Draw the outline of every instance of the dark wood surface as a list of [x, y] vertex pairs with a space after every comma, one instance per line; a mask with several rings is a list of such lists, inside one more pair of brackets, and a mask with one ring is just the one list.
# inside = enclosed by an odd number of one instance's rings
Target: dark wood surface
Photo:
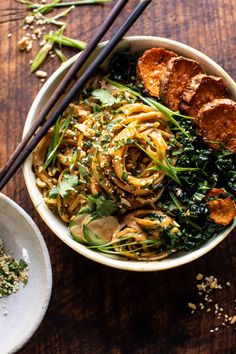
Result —
[[[195, 288], [195, 275], [200, 272], [206, 275], [214, 275], [223, 283], [230, 281], [231, 287], [224, 286], [217, 298], [225, 310], [233, 314], [236, 295], [236, 233], [232, 234], [214, 250], [200, 259], [177, 269], [153, 273], [134, 273], [111, 269], [88, 260], [71, 250], [56, 237], [45, 225], [36, 212], [29, 197], [20, 170], [3, 192], [22, 206], [36, 221], [46, 240], [51, 258], [53, 273], [53, 288], [51, 302], [42, 324], [29, 342], [19, 353], [24, 354], [44, 353], [48, 354], [81, 353], [112, 353], [209, 354], [236, 353], [236, 331], [233, 326], [222, 328], [216, 333], [210, 333], [210, 329], [216, 327], [216, 319], [213, 314], [199, 311], [191, 315], [186, 303], [199, 301]], [[236, 0], [170, 0], [160, 1], [154, 0], [145, 13], [128, 34], [155, 35], [175, 39], [188, 44], [204, 52], [224, 67], [235, 80], [236, 76], [235, 54], [236, 48]], [[17, 42], [21, 36], [20, 21], [8, 21], [0, 26], [0, 135], [0, 167], [4, 164], [20, 140], [27, 113], [42, 84], [29, 70], [29, 62], [31, 54], [20, 53], [17, 48]], [[110, 10], [112, 5], [104, 6], [85, 6], [74, 11], [70, 16], [70, 25], [67, 34], [88, 41]], [[60, 65], [56, 57], [42, 68], [51, 73]], [[10, 0], [0, 0], [0, 9], [11, 7], [21, 7]], [[129, 0], [126, 13], [130, 10], [136, 1]], [[118, 27], [125, 15], [115, 23]], [[0, 14], [0, 20], [10, 20]], [[7, 38], [7, 33], [12, 33], [12, 38]]]

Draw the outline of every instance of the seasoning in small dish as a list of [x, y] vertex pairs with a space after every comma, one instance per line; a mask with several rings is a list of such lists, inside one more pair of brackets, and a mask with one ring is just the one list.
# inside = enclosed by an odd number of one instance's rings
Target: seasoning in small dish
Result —
[[18, 260], [11, 255], [6, 253], [3, 242], [0, 238], [0, 298], [11, 295], [13, 293], [19, 290], [20, 283], [27, 284], [28, 278], [28, 266], [26, 262], [22, 259]]

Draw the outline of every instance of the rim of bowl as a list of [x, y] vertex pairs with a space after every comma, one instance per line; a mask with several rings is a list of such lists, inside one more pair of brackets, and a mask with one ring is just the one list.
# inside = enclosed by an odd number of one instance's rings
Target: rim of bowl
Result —
[[[30, 156], [23, 165], [23, 173], [27, 189], [34, 205], [41, 217], [54, 234], [58, 237], [71, 248], [87, 258], [107, 266], [119, 269], [139, 272], [164, 270], [177, 267], [197, 259], [210, 251], [217, 245], [232, 231], [236, 224], [236, 218], [230, 227], [207, 241], [199, 248], [191, 252], [186, 253], [177, 258], [167, 258], [161, 261], [133, 261], [110, 258], [101, 253], [95, 252], [80, 244], [75, 241], [61, 229], [61, 223], [50, 218], [53, 215], [46, 206], [44, 202], [38, 196], [35, 180], [30, 174], [32, 162]], [[236, 84], [232, 78], [225, 71], [225, 70], [209, 57], [198, 50], [180, 42], [162, 37], [150, 36], [132, 36], [128, 37], [124, 37], [122, 41], [126, 42], [131, 44], [135, 42], [148, 41], [155, 41], [157, 46], [170, 47], [177, 52], [180, 50], [186, 53], [186, 57], [191, 56], [196, 60], [202, 61], [216, 70], [226, 83], [226, 86], [230, 88], [232, 95], [236, 98]], [[37, 95], [31, 107], [26, 120], [23, 132], [23, 137], [31, 126], [34, 119], [35, 112], [42, 99], [54, 81], [61, 74], [69, 67], [71, 66], [81, 53], [78, 53], [60, 66], [51, 76], [46, 82]], [[100, 48], [104, 47], [107, 41], [99, 44]]]
[[33, 220], [22, 207], [21, 207], [15, 202], [5, 195], [0, 192], [0, 199], [1, 199], [15, 209], [26, 221], [30, 226], [34, 232], [34, 236], [37, 240], [41, 248], [44, 261], [45, 265], [46, 283], [46, 289], [45, 287], [46, 295], [44, 301], [44, 305], [41, 309], [40, 314], [34, 322], [34, 324], [30, 331], [8, 352], [10, 353], [14, 353], [20, 349], [29, 341], [36, 331], [40, 325], [44, 318], [49, 305], [50, 300], [52, 291], [52, 271], [50, 258], [48, 250], [44, 239], [39, 229]]

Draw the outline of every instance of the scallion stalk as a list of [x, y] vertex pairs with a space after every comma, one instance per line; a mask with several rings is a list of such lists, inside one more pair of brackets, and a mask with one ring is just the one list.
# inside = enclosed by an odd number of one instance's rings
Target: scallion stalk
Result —
[[45, 35], [45, 39], [54, 43], [56, 43], [60, 45], [71, 47], [81, 50], [83, 50], [86, 48], [87, 44], [88, 43], [79, 40], [73, 39], [72, 38], [57, 34], [55, 31], [53, 34], [49, 34]]
[[48, 54], [53, 47], [53, 42], [49, 41], [47, 41], [44, 46], [40, 49], [38, 53], [34, 59], [31, 65], [31, 72], [33, 72], [37, 70], [43, 63], [48, 55]]
[[140, 99], [148, 105], [153, 107], [157, 109], [167, 117], [171, 123], [177, 127], [183, 134], [190, 138], [189, 134], [185, 131], [185, 129], [178, 123], [174, 117], [175, 116], [182, 116], [179, 112], [175, 112], [166, 107], [160, 103], [151, 98], [145, 97], [143, 96], [138, 92], [118, 82], [112, 80], [107, 77], [106, 76], [106, 81], [110, 84], [120, 89], [121, 90], [127, 91], [129, 92]]
[[54, 50], [55, 54], [57, 55], [59, 59], [63, 62], [67, 61], [67, 59], [63, 53], [62, 51], [57, 48], [55, 49]]
[[34, 3], [30, 1], [24, 0], [17, 0], [19, 3], [27, 5], [28, 10], [33, 10], [34, 13], [40, 13], [44, 15], [52, 11], [53, 9], [58, 8], [72, 6], [78, 6], [90, 4], [100, 4], [112, 2], [112, 0], [82, 0], [66, 2], [61, 2], [61, 0], [54, 0], [52, 3], [48, 4], [44, 4]]

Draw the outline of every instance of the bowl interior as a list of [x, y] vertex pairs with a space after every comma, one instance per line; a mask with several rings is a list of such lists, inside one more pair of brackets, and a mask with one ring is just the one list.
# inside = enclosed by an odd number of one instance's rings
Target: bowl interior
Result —
[[[35, 183], [35, 178], [31, 168], [32, 164], [32, 157], [29, 157], [24, 166], [24, 176], [29, 193], [34, 204], [39, 213], [45, 222], [58, 237], [64, 242], [79, 253], [100, 263], [117, 268], [136, 271], [155, 271], [174, 267], [191, 261], [206, 253], [213, 248], [227, 236], [233, 228], [234, 225], [204, 244], [201, 248], [191, 252], [185, 253], [177, 253], [168, 258], [161, 261], [143, 262], [127, 261], [117, 257], [112, 257], [92, 251], [74, 241], [71, 237], [66, 226], [55, 216], [49, 211], [44, 203], [42, 196]], [[164, 38], [154, 37], [137, 36], [135, 37], [128, 37], [121, 41], [111, 55], [112, 56], [116, 51], [129, 50], [133, 52], [142, 52], [147, 49], [154, 47], [162, 47], [172, 50], [181, 55], [197, 60], [203, 67], [207, 73], [222, 77], [231, 94], [234, 99], [236, 98], [236, 84], [232, 79], [223, 69], [207, 56], [196, 50], [188, 46], [178, 42]], [[24, 131], [24, 135], [28, 130], [34, 120], [69, 68], [79, 55], [77, 55], [62, 65], [49, 79], [43, 87], [36, 98], [31, 108], [26, 121]], [[91, 58], [87, 65], [91, 62], [104, 45], [104, 43], [102, 43]], [[110, 56], [104, 64], [106, 66], [109, 61]]]
[[42, 236], [37, 227], [29, 216], [17, 205], [4, 195], [0, 194], [0, 225], [1, 233], [0, 238], [3, 240], [7, 253], [11, 253], [16, 259], [23, 259], [29, 264], [29, 278], [26, 286], [20, 285], [20, 289], [14, 294], [0, 299], [0, 333], [1, 353], [12, 353], [19, 349], [33, 334], [42, 320], [46, 311], [50, 298], [52, 281], [50, 260], [46, 246]]

